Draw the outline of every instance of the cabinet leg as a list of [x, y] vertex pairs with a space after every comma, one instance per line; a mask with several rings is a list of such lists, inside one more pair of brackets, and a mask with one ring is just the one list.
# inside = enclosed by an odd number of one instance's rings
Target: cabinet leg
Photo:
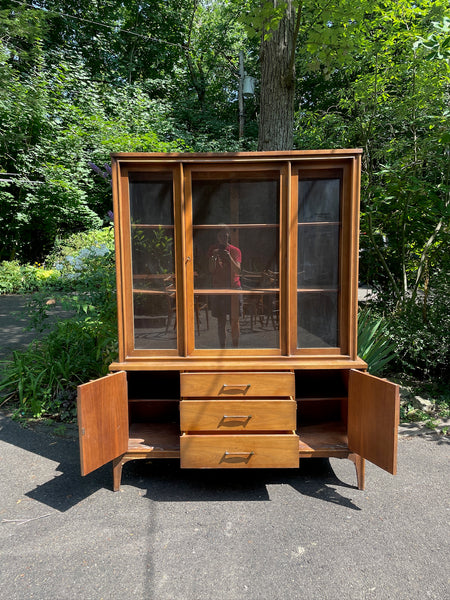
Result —
[[113, 460], [113, 491], [119, 491], [120, 489], [122, 471], [123, 463], [124, 465], [123, 459], [123, 455], [120, 456]]
[[361, 455], [355, 454], [350, 454], [348, 458], [354, 463], [356, 471], [357, 481], [357, 486], [359, 490], [365, 490], [365, 459], [360, 456]]

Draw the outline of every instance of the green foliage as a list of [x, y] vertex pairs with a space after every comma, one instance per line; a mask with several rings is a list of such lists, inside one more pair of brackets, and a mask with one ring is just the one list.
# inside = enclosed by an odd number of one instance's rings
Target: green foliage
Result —
[[45, 269], [41, 264], [27, 265], [22, 265], [17, 261], [4, 261], [0, 263], [0, 294], [21, 294], [39, 290], [41, 288], [46, 287], [51, 283], [55, 283], [59, 276], [59, 272], [55, 269]]
[[368, 365], [368, 372], [374, 375], [378, 375], [384, 371], [386, 367], [395, 357], [396, 345], [389, 333], [388, 325], [383, 317], [377, 317], [369, 310], [359, 311], [358, 320], [358, 354]]
[[[47, 0], [41, 6], [0, 1], [0, 262], [0, 293], [39, 290], [31, 306], [37, 327], [45, 327], [53, 299], [74, 311], [78, 320], [112, 323], [114, 287], [111, 241], [89, 234], [61, 242], [74, 232], [98, 230], [101, 236], [111, 235], [103, 230], [111, 207], [111, 184], [93, 171], [89, 164], [108, 165], [111, 151], [233, 151], [254, 149], [257, 136], [258, 97], [245, 99], [245, 138], [238, 140], [238, 54], [244, 50], [246, 72], [258, 78], [260, 42], [276, 29], [288, 2], [247, 0], [184, 0], [98, 4], [82, 0], [75, 6], [71, 0]], [[384, 316], [396, 345], [396, 357], [388, 367], [436, 377], [448, 377], [448, 301], [450, 189], [449, 33], [450, 15], [447, 0], [407, 0], [319, 2], [292, 0], [297, 13], [295, 147], [302, 148], [363, 147], [361, 278], [378, 292], [375, 314]], [[41, 275], [58, 265], [61, 278], [41, 282]], [[110, 253], [101, 257], [97, 251], [105, 243]], [[43, 267], [34, 265], [54, 249]], [[102, 281], [102, 263], [108, 284]]]
[[74, 318], [60, 323], [45, 338], [30, 345], [26, 351], [14, 352], [12, 361], [5, 365], [0, 391], [6, 393], [12, 402], [17, 417], [40, 418], [47, 415], [65, 420], [73, 420], [76, 415], [76, 386], [89, 380], [106, 374], [110, 363], [116, 355], [115, 327], [103, 320]]
[[431, 297], [426, 302], [423, 296], [416, 303], [411, 303], [394, 313], [390, 319], [390, 335], [395, 340], [397, 348], [397, 357], [393, 366], [400, 372], [406, 372], [424, 380], [434, 379], [438, 381], [447, 382], [447, 388], [450, 377], [450, 280], [448, 276], [437, 283]]
[[[117, 357], [117, 325], [113, 236], [112, 228], [108, 227], [99, 232], [88, 232], [72, 236], [67, 240], [60, 242], [48, 261], [61, 275], [30, 297], [29, 312], [36, 330], [48, 329], [46, 335], [23, 352], [15, 352], [12, 361], [5, 362], [0, 390], [7, 395], [16, 407], [16, 415], [22, 417], [40, 417], [48, 415], [66, 420], [75, 417], [76, 385], [106, 374], [110, 363]], [[70, 311], [71, 317], [52, 325], [48, 319], [56, 304]]]
[[75, 312], [76, 318], [82, 321], [91, 319], [95, 322], [115, 322], [116, 316], [116, 289], [114, 253], [114, 235], [112, 227], [107, 227], [102, 230], [74, 234], [65, 240], [57, 242], [54, 252], [49, 255], [45, 262], [60, 273], [60, 277], [31, 297], [29, 305], [29, 311], [34, 327], [43, 330], [48, 322], [48, 317], [55, 305], [60, 305], [66, 310]]

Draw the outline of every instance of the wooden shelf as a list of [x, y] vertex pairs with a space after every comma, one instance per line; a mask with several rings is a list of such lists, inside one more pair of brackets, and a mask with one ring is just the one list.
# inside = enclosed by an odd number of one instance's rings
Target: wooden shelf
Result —
[[279, 224], [257, 223], [236, 223], [232, 224], [226, 224], [225, 226], [222, 224], [194, 224], [193, 227], [194, 230], [221, 230], [225, 227], [232, 230], [235, 229], [258, 229], [279, 228], [280, 226]]
[[227, 295], [231, 294], [238, 295], [251, 295], [274, 294], [279, 294], [279, 288], [252, 288], [248, 289], [244, 288], [240, 288], [236, 289], [232, 288], [228, 289], [208, 288], [194, 288], [194, 294], [201, 295]]
[[297, 288], [297, 293], [316, 293], [321, 292], [334, 293], [338, 293], [339, 289], [337, 288], [325, 287], [319, 287], [315, 288]]
[[[135, 423], [130, 426], [130, 437], [128, 447], [128, 453], [140, 453], [145, 452], [151, 458], [178, 458], [180, 454], [180, 431], [178, 423]], [[322, 424], [299, 427], [296, 433], [299, 437], [299, 456], [304, 458], [309, 457], [331, 457], [346, 458], [350, 452], [348, 446], [348, 440], [345, 425], [333, 422]]]
[[162, 458], [178, 458], [180, 455], [180, 431], [178, 423], [147, 423], [137, 423], [131, 424], [129, 434], [128, 453], [140, 453], [144, 452], [149, 454], [149, 457]]
[[142, 229], [140, 228], [157, 229], [167, 229], [171, 230], [175, 229], [173, 224], [151, 224], [141, 223], [143, 224], [132, 223], [131, 226], [133, 228], [137, 228]]
[[299, 450], [300, 458], [305, 457], [331, 457], [346, 458], [349, 454], [347, 431], [345, 425], [337, 422], [330, 422], [314, 425], [302, 426], [297, 429], [297, 434], [299, 437]]
[[343, 401], [347, 400], [347, 397], [343, 396], [323, 396], [325, 395], [318, 397], [311, 396], [305, 397], [297, 397], [296, 400], [298, 402], [313, 402], [334, 401]]
[[333, 225], [331, 226], [336, 226], [340, 225], [339, 221], [308, 221], [306, 222], [298, 222], [298, 226], [328, 226]]

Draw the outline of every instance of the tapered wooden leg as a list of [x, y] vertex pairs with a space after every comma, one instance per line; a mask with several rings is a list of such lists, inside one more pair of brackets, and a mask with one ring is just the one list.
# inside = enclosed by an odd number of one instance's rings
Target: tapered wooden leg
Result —
[[122, 455], [113, 460], [113, 491], [119, 491], [121, 482], [122, 468], [124, 463], [123, 458], [124, 455]]
[[357, 454], [350, 454], [348, 458], [354, 463], [356, 471], [357, 481], [357, 486], [359, 490], [365, 490], [365, 459]]

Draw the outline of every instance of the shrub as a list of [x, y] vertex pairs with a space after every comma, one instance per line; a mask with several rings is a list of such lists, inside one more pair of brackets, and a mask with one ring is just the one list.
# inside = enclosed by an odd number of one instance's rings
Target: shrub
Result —
[[[59, 276], [50, 280], [31, 296], [28, 308], [33, 324], [39, 330], [49, 329], [42, 339], [33, 343], [24, 351], [14, 353], [13, 359], [5, 364], [0, 390], [9, 395], [9, 400], [16, 403], [16, 415], [24, 418], [48, 416], [70, 421], [75, 415], [76, 386], [81, 383], [106, 374], [109, 364], [117, 357], [116, 301], [113, 232], [111, 227], [101, 231], [85, 233], [73, 236], [60, 245], [46, 262], [57, 269]], [[47, 319], [57, 304], [71, 311], [73, 316], [55, 324]]]
[[46, 269], [43, 265], [36, 263], [33, 265], [22, 265], [17, 261], [2, 261], [0, 264], [0, 294], [10, 294], [27, 293], [35, 291], [45, 286], [50, 282], [56, 281], [60, 274], [56, 269]]
[[369, 373], [376, 375], [380, 374], [395, 357], [395, 343], [391, 338], [388, 327], [388, 322], [382, 317], [376, 317], [370, 310], [366, 309], [359, 312], [358, 317], [358, 355], [367, 362]]
[[115, 327], [101, 321], [70, 319], [58, 323], [53, 331], [39, 341], [35, 341], [24, 351], [14, 352], [12, 361], [7, 364], [4, 378], [0, 386], [0, 390], [6, 391], [10, 399], [15, 401], [15, 415], [19, 417], [34, 418], [49, 416], [63, 420], [73, 420], [76, 415], [76, 387], [81, 383], [106, 374], [110, 363], [116, 356], [117, 349]]
[[383, 297], [379, 293], [377, 298], [370, 303], [370, 310], [373, 315], [383, 316], [383, 328], [386, 336], [391, 339], [394, 346], [394, 355], [389, 364], [389, 371], [425, 383], [432, 382], [436, 385], [443, 385], [448, 388], [448, 383], [450, 375], [450, 280], [446, 272], [434, 274], [433, 288], [427, 293], [423, 292], [414, 300], [406, 299], [401, 305], [395, 304], [390, 297]]

